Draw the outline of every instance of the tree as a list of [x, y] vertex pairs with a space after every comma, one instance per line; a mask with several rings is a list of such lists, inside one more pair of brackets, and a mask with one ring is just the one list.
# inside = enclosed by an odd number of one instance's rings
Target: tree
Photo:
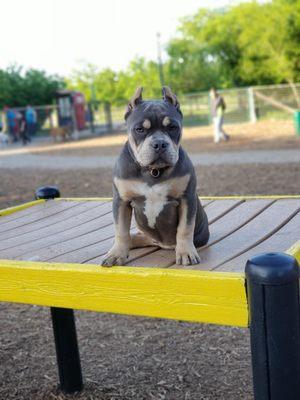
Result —
[[136, 58], [130, 62], [128, 66], [124, 71], [116, 72], [109, 68], [104, 69], [100, 71], [97, 67], [89, 64], [79, 70], [74, 71], [70, 78], [66, 80], [67, 88], [79, 90], [85, 95], [87, 101], [96, 100], [103, 103], [110, 103], [123, 105], [131, 97], [138, 86], [144, 86], [148, 97], [156, 97], [161, 95], [161, 91], [157, 68], [157, 64], [152, 61], [147, 62], [144, 58]]
[[55, 92], [59, 89], [65, 86], [62, 79], [57, 76], [48, 75], [43, 71], [33, 69], [29, 69], [24, 74], [22, 67], [14, 65], [4, 70], [0, 70], [0, 107], [7, 105], [14, 107], [26, 106], [27, 104], [36, 105], [44, 105], [53, 103]]
[[[274, 0], [266, 2], [253, 1], [240, 3], [230, 7], [215, 10], [199, 9], [195, 14], [181, 19], [176, 34], [169, 42], [166, 47], [169, 59], [163, 65], [166, 84], [171, 86], [176, 92], [185, 93], [206, 90], [213, 86], [224, 88], [235, 86], [244, 86], [287, 82], [291, 83], [300, 80], [300, 0]], [[76, 79], [72, 81], [73, 86], [84, 92], [89, 100], [91, 93], [91, 81], [98, 100], [115, 104], [121, 104], [129, 99], [137, 86], [144, 86], [148, 97], [160, 97], [161, 93], [157, 63], [153, 61], [147, 61], [143, 58], [136, 58], [130, 62], [127, 68], [119, 72], [108, 69], [100, 71], [95, 67], [77, 71]]]

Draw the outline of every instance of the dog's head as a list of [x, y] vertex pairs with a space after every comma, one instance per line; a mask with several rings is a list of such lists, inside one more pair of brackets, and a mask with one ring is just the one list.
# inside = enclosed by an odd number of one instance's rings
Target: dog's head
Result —
[[175, 95], [169, 87], [163, 87], [163, 100], [152, 100], [144, 101], [142, 98], [142, 87], [139, 87], [129, 103], [125, 117], [131, 150], [138, 164], [142, 167], [158, 168], [171, 167], [177, 163], [182, 129], [182, 115], [179, 104]]

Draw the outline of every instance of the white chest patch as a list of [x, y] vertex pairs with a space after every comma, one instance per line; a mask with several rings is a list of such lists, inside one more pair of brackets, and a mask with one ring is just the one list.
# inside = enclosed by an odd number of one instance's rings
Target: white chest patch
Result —
[[157, 218], [163, 209], [168, 200], [167, 199], [168, 196], [175, 198], [181, 197], [185, 190], [190, 179], [190, 175], [186, 175], [176, 179], [171, 179], [165, 182], [150, 186], [143, 182], [138, 180], [126, 180], [115, 178], [114, 182], [119, 192], [121, 198], [126, 201], [130, 201], [137, 197], [144, 196], [145, 198], [144, 213], [147, 219], [149, 227], [154, 228], [156, 223]]
[[159, 215], [163, 209], [167, 201], [168, 189], [167, 185], [162, 186], [160, 185], [154, 185], [148, 192], [146, 196], [144, 210], [145, 215], [147, 218], [149, 227], [154, 228], [155, 226], [156, 220]]

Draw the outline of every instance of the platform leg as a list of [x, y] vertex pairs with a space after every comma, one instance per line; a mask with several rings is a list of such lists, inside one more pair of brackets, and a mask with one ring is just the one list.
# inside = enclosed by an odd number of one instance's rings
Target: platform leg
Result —
[[249, 306], [252, 361], [254, 394], [255, 400], [300, 400], [300, 336], [299, 291], [299, 268], [296, 259], [286, 254], [280, 253], [270, 253], [256, 256], [247, 262], [246, 269], [247, 290]]
[[74, 314], [72, 309], [59, 308], [51, 307], [51, 313], [54, 335], [57, 359], [60, 383], [61, 390], [67, 393], [71, 393], [82, 390], [83, 386], [80, 359], [78, 347], [75, 323]]

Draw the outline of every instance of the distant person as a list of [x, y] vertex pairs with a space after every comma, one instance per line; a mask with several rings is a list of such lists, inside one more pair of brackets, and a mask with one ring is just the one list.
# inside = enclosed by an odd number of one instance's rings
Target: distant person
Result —
[[2, 114], [0, 111], [0, 145], [8, 145], [9, 141], [8, 135], [6, 133], [2, 132], [3, 130], [3, 123], [2, 118]]
[[28, 105], [26, 108], [25, 115], [25, 119], [27, 130], [27, 136], [29, 136], [30, 137], [36, 133], [37, 119], [37, 114], [36, 112], [32, 106]]
[[212, 106], [212, 112], [214, 124], [214, 141], [215, 143], [219, 143], [221, 139], [228, 141], [230, 137], [223, 129], [224, 118], [224, 114], [226, 107], [226, 105], [223, 97], [219, 94], [215, 88], [211, 88]]
[[23, 113], [18, 113], [19, 127], [19, 131], [20, 137], [24, 146], [28, 143], [32, 142], [31, 141], [31, 140], [27, 133], [27, 127], [26, 120]]
[[8, 132], [11, 137], [13, 142], [14, 142], [18, 141], [17, 130], [17, 121], [16, 114], [14, 110], [8, 107], [5, 108], [6, 113], [7, 123], [8, 128]]

